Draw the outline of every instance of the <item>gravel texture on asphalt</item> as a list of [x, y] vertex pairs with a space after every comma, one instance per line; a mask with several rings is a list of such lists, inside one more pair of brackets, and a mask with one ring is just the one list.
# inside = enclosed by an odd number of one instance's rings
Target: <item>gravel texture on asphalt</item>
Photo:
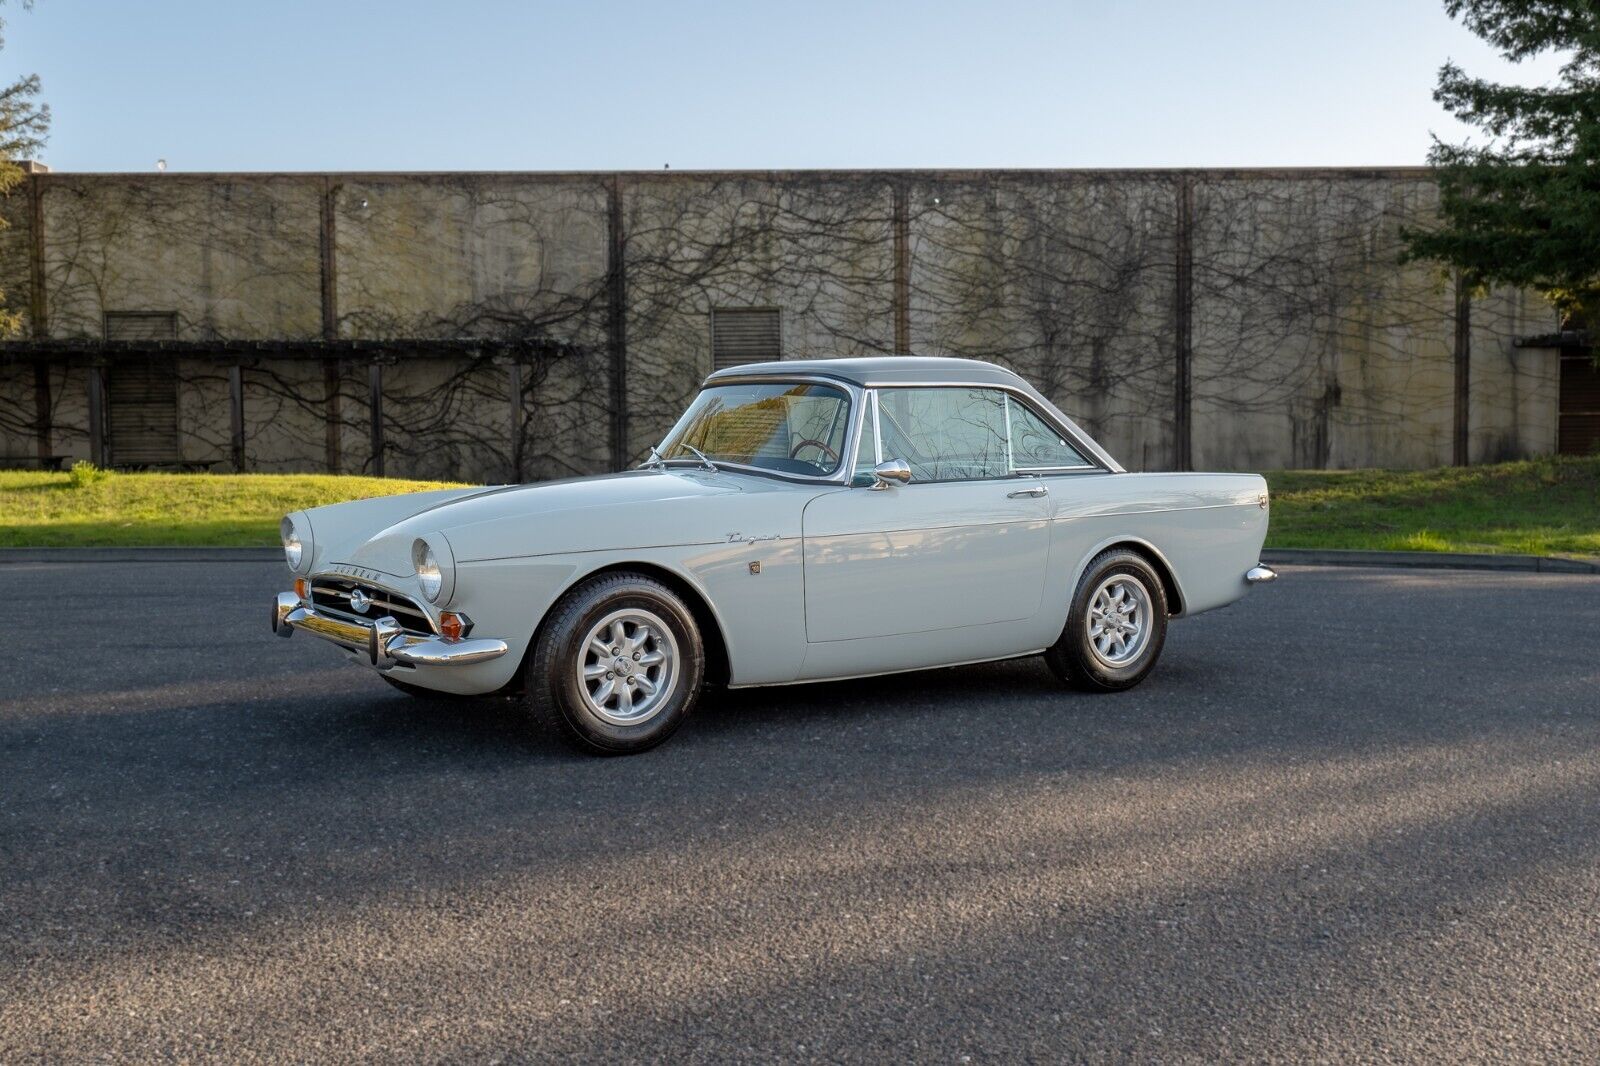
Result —
[[1062, 691], [1036, 659], [855, 682], [719, 694], [665, 747], [632, 759], [590, 759], [524, 730], [512, 704], [415, 701], [318, 641], [268, 634], [269, 595], [286, 583], [281, 566], [246, 562], [185, 565], [20, 563], [0, 568], [8, 628], [0, 685], [0, 1061], [753, 1060], [1597, 1060], [1600, 1042], [1600, 577], [1296, 568], [1229, 609], [1173, 625], [1161, 665], [1140, 689], [1110, 697]]

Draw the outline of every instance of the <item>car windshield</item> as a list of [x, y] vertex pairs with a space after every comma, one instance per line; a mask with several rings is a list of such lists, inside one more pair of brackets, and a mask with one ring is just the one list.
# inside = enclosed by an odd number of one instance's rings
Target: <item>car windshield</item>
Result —
[[829, 476], [839, 468], [850, 421], [850, 401], [847, 392], [829, 385], [794, 383], [744, 383], [713, 386], [702, 391], [656, 451], [667, 462], [683, 459], [699, 462], [696, 450], [713, 462], [726, 462], [802, 476]]

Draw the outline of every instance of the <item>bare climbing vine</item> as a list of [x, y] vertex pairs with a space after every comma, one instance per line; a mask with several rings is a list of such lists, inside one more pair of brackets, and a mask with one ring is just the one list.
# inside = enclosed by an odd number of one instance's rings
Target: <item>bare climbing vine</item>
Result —
[[[1188, 331], [1195, 461], [1218, 468], [1446, 462], [1453, 407], [1455, 288], [1429, 267], [1400, 264], [1399, 228], [1435, 211], [1436, 192], [1424, 174], [1189, 174], [1190, 211], [1180, 232], [1180, 176], [1156, 172], [765, 174], [502, 177], [498, 175], [193, 179], [52, 177], [43, 183], [41, 268], [49, 338], [100, 338], [107, 310], [172, 310], [188, 350], [175, 363], [183, 456], [229, 462], [228, 360], [211, 359], [193, 343], [276, 339], [310, 348], [322, 338], [372, 341], [371, 353], [334, 362], [251, 355], [243, 367], [246, 466], [263, 470], [321, 469], [331, 420], [342, 470], [371, 469], [370, 359], [382, 362], [384, 469], [391, 474], [483, 480], [590, 473], [612, 466], [613, 298], [622, 295], [629, 461], [637, 461], [666, 430], [710, 368], [709, 312], [720, 307], [780, 308], [785, 357], [894, 353], [900, 319], [913, 353], [987, 358], [1015, 368], [1080, 421], [1131, 467], [1161, 469], [1175, 462], [1180, 324]], [[28, 451], [39, 427], [34, 359], [48, 358], [51, 447], [80, 454], [87, 446], [86, 369], [12, 341], [0, 363], [0, 452]], [[1485, 427], [1484, 449], [1517, 449], [1523, 406], [1503, 403], [1504, 389], [1534, 392], [1550, 384], [1511, 357], [1510, 337], [1545, 327], [1522, 293], [1479, 294], [1473, 306], [1474, 386], [1512, 413]], [[0, 288], [29, 292], [29, 209], [20, 195], [8, 202]], [[482, 350], [425, 352], [429, 342], [484, 341]], [[1191, 278], [1187, 305], [1176, 299], [1184, 255]]]

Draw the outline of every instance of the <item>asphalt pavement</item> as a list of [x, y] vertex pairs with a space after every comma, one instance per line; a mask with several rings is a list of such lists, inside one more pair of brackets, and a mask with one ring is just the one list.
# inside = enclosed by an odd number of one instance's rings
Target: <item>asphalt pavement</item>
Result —
[[1063, 692], [1037, 660], [715, 697], [666, 747], [624, 760], [587, 758], [525, 730], [511, 704], [418, 701], [397, 693], [317, 640], [270, 636], [267, 603], [286, 572], [262, 563], [44, 563], [0, 565], [0, 1062], [498, 1060], [1102, 1061], [1600, 1060], [1600, 576], [1294, 568], [1229, 609], [1174, 624], [1159, 668], [1141, 688], [1111, 697]]

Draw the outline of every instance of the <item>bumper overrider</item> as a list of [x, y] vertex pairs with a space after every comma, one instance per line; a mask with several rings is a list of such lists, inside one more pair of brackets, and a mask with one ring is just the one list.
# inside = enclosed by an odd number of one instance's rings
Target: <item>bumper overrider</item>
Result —
[[384, 672], [399, 664], [418, 666], [464, 665], [492, 660], [506, 654], [509, 645], [500, 639], [464, 637], [458, 639], [406, 632], [395, 618], [388, 616], [369, 621], [350, 618], [324, 611], [304, 602], [292, 591], [277, 594], [272, 613], [272, 629], [278, 636], [288, 638], [297, 630], [303, 630], [352, 651], [365, 654], [373, 666]]

